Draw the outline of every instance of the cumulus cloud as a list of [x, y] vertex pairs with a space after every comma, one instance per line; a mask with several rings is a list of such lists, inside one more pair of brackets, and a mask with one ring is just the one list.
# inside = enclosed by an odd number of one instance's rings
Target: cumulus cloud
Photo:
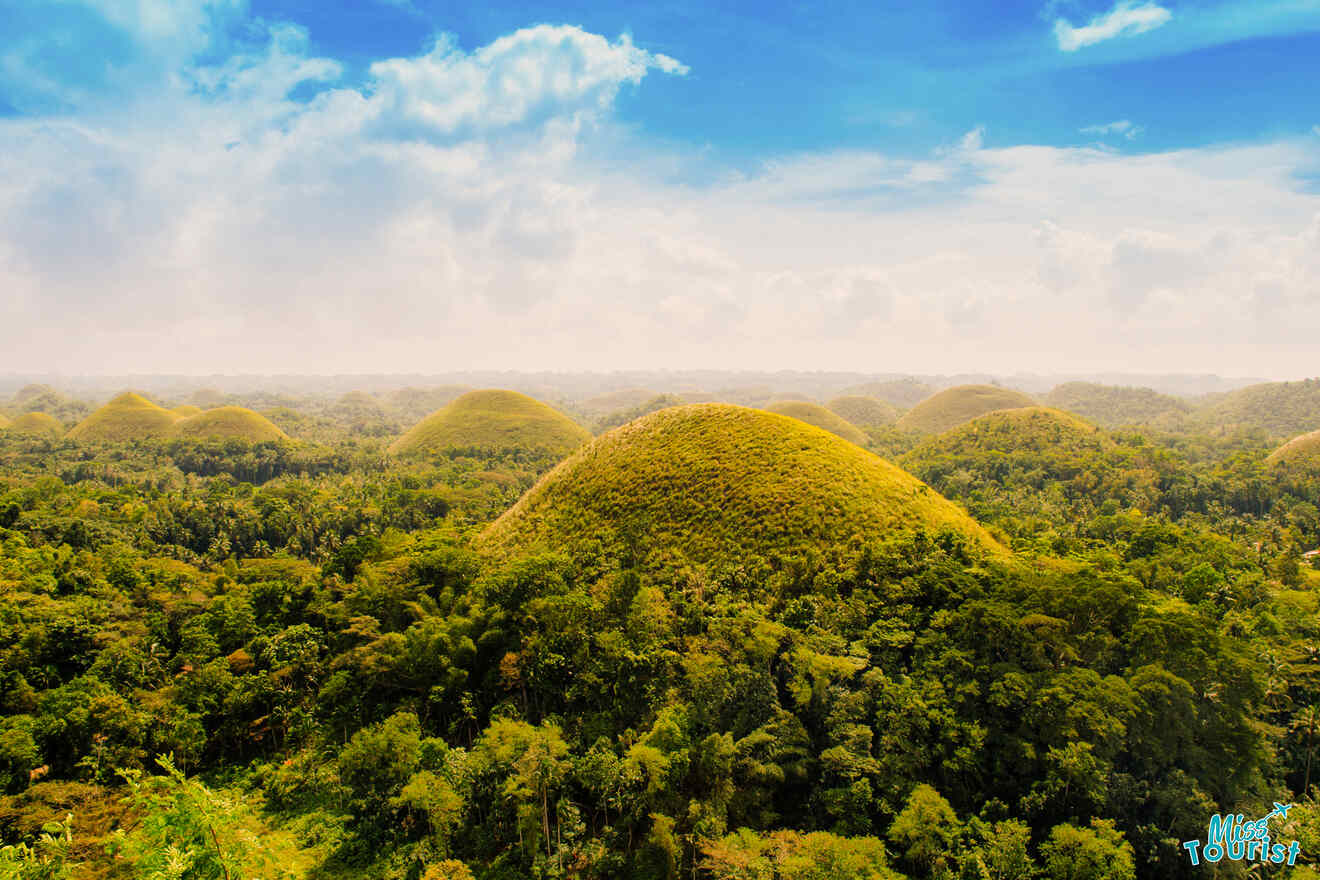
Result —
[[[436, 371], [467, 368], [786, 367], [933, 371], [1124, 367], [1261, 372], [1311, 368], [1320, 308], [1320, 201], [1296, 173], [1316, 160], [1313, 140], [1130, 156], [1099, 148], [987, 147], [976, 130], [950, 149], [915, 158], [857, 150], [787, 156], [704, 184], [671, 182], [691, 156], [650, 152], [611, 121], [617, 93], [686, 68], [637, 44], [572, 28], [536, 27], [467, 51], [442, 38], [424, 55], [375, 64], [366, 87], [348, 88], [334, 59], [316, 58], [302, 30], [268, 22], [215, 61], [182, 63], [172, 76], [86, 114], [33, 113], [0, 121], [0, 324], [7, 329], [0, 370], [244, 372]], [[1258, 335], [1277, 335], [1263, 366]], [[634, 162], [615, 162], [621, 144]]]
[[1172, 17], [1172, 13], [1167, 9], [1151, 1], [1138, 5], [1125, 0], [1106, 13], [1093, 18], [1084, 26], [1076, 27], [1062, 17], [1055, 21], [1054, 32], [1059, 50], [1066, 52], [1071, 52], [1125, 35], [1135, 35], [1147, 32], [1166, 24]]
[[671, 57], [637, 48], [626, 35], [613, 42], [575, 27], [542, 25], [520, 30], [470, 54], [459, 49], [451, 36], [440, 37], [430, 52], [420, 58], [387, 60], [370, 66], [381, 114], [396, 133], [460, 139], [521, 126], [539, 126], [551, 120], [577, 121], [608, 110], [622, 85], [639, 83], [649, 70], [682, 75], [688, 68]]

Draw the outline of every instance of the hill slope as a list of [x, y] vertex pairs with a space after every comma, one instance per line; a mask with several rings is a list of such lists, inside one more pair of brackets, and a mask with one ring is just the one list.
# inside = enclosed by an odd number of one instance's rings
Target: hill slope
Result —
[[725, 404], [697, 404], [661, 410], [603, 435], [556, 467], [481, 535], [478, 544], [491, 551], [518, 552], [549, 548], [583, 559], [616, 559], [631, 552], [643, 553], [647, 566], [688, 560], [700, 563], [737, 562], [778, 553], [794, 555], [815, 550], [835, 554], [846, 552], [855, 539], [875, 540], [897, 533], [950, 529], [965, 536], [971, 544], [999, 553], [1001, 547], [961, 509], [890, 463], [826, 431], [787, 416]]
[[196, 439], [239, 439], [254, 443], [288, 441], [289, 436], [266, 418], [249, 409], [235, 406], [226, 406], [202, 412], [181, 421], [175, 427], [176, 434], [181, 437]]
[[1192, 411], [1192, 406], [1183, 400], [1145, 388], [1112, 386], [1083, 382], [1068, 382], [1055, 387], [1042, 400], [1049, 406], [1072, 412], [1105, 427], [1145, 424], [1163, 427], [1174, 427], [1180, 419]]
[[1237, 390], [1218, 397], [1194, 415], [1194, 422], [1202, 428], [1248, 428], [1261, 429], [1274, 436], [1280, 437], [1294, 435], [1315, 430], [1320, 423], [1320, 379], [1308, 379], [1297, 382], [1262, 383]]
[[171, 411], [182, 419], [186, 419], [201, 414], [204, 410], [200, 407], [190, 404], [184, 404], [172, 408]]
[[417, 424], [390, 447], [390, 452], [402, 455], [437, 451], [449, 448], [479, 448], [495, 450], [523, 448], [564, 456], [590, 439], [590, 433], [558, 411], [526, 395], [506, 390], [481, 390], [464, 394]]
[[910, 408], [935, 393], [936, 387], [912, 378], [896, 380], [864, 383], [843, 389], [840, 393], [845, 396], [863, 396], [875, 398], [901, 408]]
[[1069, 413], [1043, 407], [1027, 407], [989, 413], [923, 442], [901, 458], [899, 464], [950, 498], [963, 502], [979, 520], [996, 524], [1015, 536], [1034, 532], [1033, 518], [1043, 518], [1066, 530], [1091, 517], [1106, 500], [1114, 499], [1124, 507], [1153, 512], [1164, 487], [1186, 477], [1178, 462], [1168, 454], [1138, 438], [1130, 442], [1112, 436]]
[[1296, 437], [1281, 446], [1267, 457], [1266, 462], [1271, 465], [1285, 465], [1312, 468], [1320, 466], [1320, 429]]
[[[64, 426], [60, 421], [45, 413], [39, 412], [32, 412], [20, 416], [6, 426], [2, 426], [9, 434], [51, 438], [56, 439], [63, 436], [65, 432]], [[0, 416], [0, 422], [4, 417]]]
[[68, 438], [79, 442], [108, 443], [147, 439], [159, 439], [171, 435], [178, 416], [133, 392], [125, 392], [98, 409], [68, 432]]
[[898, 420], [897, 425], [900, 429], [922, 433], [939, 434], [986, 413], [1004, 409], [1035, 406], [1035, 400], [1021, 392], [996, 386], [982, 385], [963, 385], [944, 390], [924, 400]]
[[867, 442], [867, 435], [855, 425], [825, 407], [807, 401], [784, 401], [770, 404], [764, 408], [768, 411], [795, 418], [830, 432], [860, 446], [865, 446]]
[[9, 418], [2, 413], [0, 413], [0, 430], [6, 429], [10, 424]]
[[881, 427], [894, 424], [901, 415], [899, 409], [888, 402], [871, 397], [858, 395], [846, 395], [832, 399], [826, 404], [827, 408], [854, 425], [864, 428], [873, 427]]

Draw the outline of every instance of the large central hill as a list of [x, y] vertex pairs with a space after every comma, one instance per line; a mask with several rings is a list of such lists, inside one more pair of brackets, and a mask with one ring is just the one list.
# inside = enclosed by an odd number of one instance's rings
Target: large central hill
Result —
[[920, 433], [939, 434], [991, 411], [1036, 405], [1035, 401], [1024, 393], [1010, 389], [987, 385], [963, 385], [944, 390], [924, 400], [903, 416], [896, 424], [901, 429]]
[[590, 439], [590, 433], [556, 410], [526, 395], [506, 390], [480, 390], [465, 394], [421, 421], [392, 445], [389, 451], [401, 455], [439, 451], [450, 448], [475, 448], [493, 450], [528, 449], [564, 456]]
[[226, 406], [201, 412], [177, 423], [174, 430], [179, 437], [201, 439], [239, 439], [254, 443], [289, 441], [289, 437], [279, 428], [263, 416], [249, 409], [235, 406]]
[[952, 530], [992, 553], [1004, 552], [988, 533], [957, 506], [896, 466], [826, 431], [782, 415], [725, 404], [697, 404], [661, 410], [605, 434], [556, 467], [481, 535], [479, 543], [489, 551], [516, 553], [548, 549], [566, 552], [581, 560], [617, 559], [635, 554], [651, 565], [676, 562], [733, 563], [753, 557], [810, 552], [845, 553], [858, 541], [872, 541], [903, 532]]
[[864, 446], [867, 442], [866, 434], [856, 426], [837, 414], [817, 404], [805, 401], [785, 401], [768, 405], [765, 410], [795, 418], [830, 432], [860, 446]]
[[100, 443], [112, 443], [137, 440], [165, 438], [171, 434], [175, 423], [180, 419], [177, 415], [132, 392], [125, 392], [115, 397], [108, 403], [95, 411], [71, 430], [68, 434], [69, 439], [81, 442]]

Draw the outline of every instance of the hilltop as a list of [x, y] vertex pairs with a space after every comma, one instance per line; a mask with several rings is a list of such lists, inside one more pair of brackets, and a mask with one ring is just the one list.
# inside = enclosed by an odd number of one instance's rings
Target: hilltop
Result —
[[1007, 453], [1070, 449], [1100, 450], [1109, 445], [1108, 438], [1097, 427], [1070, 413], [1047, 407], [1029, 406], [990, 412], [924, 441], [902, 460], [917, 460], [940, 454], [962, 454], [980, 450]]
[[862, 430], [837, 414], [817, 404], [805, 401], [797, 400], [773, 403], [766, 406], [766, 410], [794, 418], [828, 431], [859, 446], [865, 446], [868, 438]]
[[1297, 382], [1261, 383], [1217, 396], [1195, 414], [1194, 421], [1198, 426], [1208, 429], [1218, 428], [1227, 429], [1241, 428], [1262, 430], [1275, 437], [1289, 436], [1315, 430], [1320, 423], [1320, 379], [1309, 379]]
[[921, 402], [936, 392], [936, 387], [916, 379], [908, 378], [896, 380], [871, 382], [851, 386], [842, 390], [841, 396], [858, 396], [875, 398], [900, 408], [909, 408]]
[[56, 439], [64, 435], [65, 431], [64, 426], [60, 421], [45, 413], [39, 412], [29, 412], [4, 425], [4, 416], [0, 416], [0, 428], [4, 428], [10, 435], [20, 435], [42, 437]]
[[1179, 420], [1192, 412], [1193, 407], [1183, 400], [1148, 388], [1124, 387], [1084, 382], [1068, 382], [1055, 387], [1042, 400], [1049, 406], [1075, 413], [1104, 427], [1115, 427], [1144, 424], [1167, 428], [1176, 426]]
[[416, 421], [450, 403], [462, 394], [475, 389], [469, 386], [459, 385], [447, 385], [437, 387], [423, 388], [409, 387], [393, 392], [388, 398], [389, 403], [400, 415], [409, 420]]
[[1310, 468], [1320, 465], [1320, 429], [1293, 438], [1278, 448], [1266, 458], [1266, 462], [1270, 465], [1278, 465], [1299, 466], [1305, 468]]
[[1117, 499], [1123, 508], [1155, 511], [1153, 499], [1160, 497], [1161, 487], [1184, 477], [1176, 460], [1139, 437], [1123, 443], [1079, 417], [1054, 409], [1036, 406], [992, 412], [924, 441], [900, 459], [900, 465], [946, 495], [965, 503], [975, 516], [1005, 527], [1012, 534], [1020, 528], [1029, 534], [1040, 527], [1031, 521], [1037, 516], [1066, 529], [1091, 516], [1106, 499]]
[[669, 394], [661, 394], [650, 398], [639, 405], [619, 410], [605, 415], [596, 420], [593, 426], [594, 432], [598, 434], [662, 409], [681, 405], [686, 402], [682, 397]]
[[962, 510], [907, 473], [871, 453], [824, 430], [787, 416], [725, 404], [696, 404], [661, 410], [599, 437], [551, 471], [481, 535], [479, 543], [487, 550], [513, 552], [555, 549], [583, 559], [616, 558], [632, 553], [644, 553], [648, 563], [742, 563], [753, 557], [821, 551], [836, 555], [897, 533], [952, 530], [979, 547], [998, 553], [1003, 549]]
[[418, 423], [390, 447], [391, 453], [403, 455], [439, 451], [450, 448], [475, 448], [491, 450], [528, 449], [563, 456], [590, 440], [590, 433], [558, 411], [539, 401], [517, 392], [505, 390], [481, 390], [464, 394]]
[[198, 439], [239, 439], [254, 443], [289, 441], [288, 435], [263, 416], [247, 408], [234, 406], [226, 406], [199, 413], [177, 423], [175, 431], [179, 437]]
[[998, 410], [1033, 406], [1037, 403], [1029, 396], [1021, 392], [996, 386], [982, 385], [963, 385], [944, 390], [924, 400], [898, 420], [897, 427], [904, 430], [920, 433], [939, 434], [986, 413]]
[[827, 408], [849, 422], [862, 428], [881, 427], [894, 424], [901, 416], [900, 410], [888, 402], [872, 397], [857, 395], [846, 395], [831, 399], [826, 405]]
[[204, 410], [200, 407], [189, 404], [184, 404], [172, 408], [171, 411], [182, 419], [186, 419], [201, 414]]
[[136, 393], [126, 392], [117, 396], [89, 416], [68, 432], [68, 438], [79, 442], [104, 443], [163, 438], [171, 434], [179, 417]]

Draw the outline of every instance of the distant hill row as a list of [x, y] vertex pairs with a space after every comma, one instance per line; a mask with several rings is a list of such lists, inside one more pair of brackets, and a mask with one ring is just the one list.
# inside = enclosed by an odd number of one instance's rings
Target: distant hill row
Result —
[[251, 442], [287, 441], [290, 437], [266, 418], [246, 408], [227, 406], [209, 410], [187, 405], [168, 410], [133, 392], [124, 392], [93, 412], [66, 433], [62, 422], [53, 416], [40, 411], [28, 412], [11, 421], [0, 416], [0, 429], [7, 433], [56, 439], [63, 437], [82, 443], [112, 443], [138, 440], [175, 438], [210, 439], [239, 439]]

